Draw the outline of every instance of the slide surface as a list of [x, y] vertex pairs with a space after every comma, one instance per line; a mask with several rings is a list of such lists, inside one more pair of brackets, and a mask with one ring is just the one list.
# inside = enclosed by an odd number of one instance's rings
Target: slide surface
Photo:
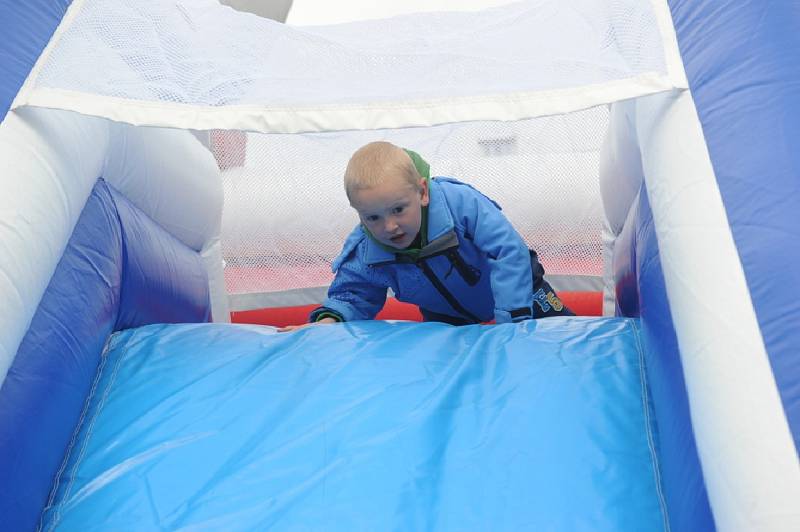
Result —
[[94, 388], [43, 522], [43, 530], [448, 530], [662, 530], [664, 523], [636, 321], [618, 318], [553, 318], [516, 324], [459, 327], [428, 323], [359, 322], [313, 327], [295, 333], [278, 334], [268, 327], [216, 324], [152, 325], [116, 333], [109, 341]]

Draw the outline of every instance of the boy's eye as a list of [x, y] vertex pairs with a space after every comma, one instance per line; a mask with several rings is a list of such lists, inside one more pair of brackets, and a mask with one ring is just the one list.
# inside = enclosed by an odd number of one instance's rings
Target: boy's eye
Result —
[[404, 206], [398, 206], [393, 209], [393, 214], [399, 214], [403, 212], [404, 208]]
[[376, 215], [367, 215], [365, 219], [369, 222], [374, 222], [378, 220], [378, 216]]

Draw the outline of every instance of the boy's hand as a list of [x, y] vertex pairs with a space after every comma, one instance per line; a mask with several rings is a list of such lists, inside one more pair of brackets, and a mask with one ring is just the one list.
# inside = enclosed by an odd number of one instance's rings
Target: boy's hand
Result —
[[290, 325], [278, 328], [276, 332], [289, 332], [304, 328], [310, 326], [318, 325], [323, 324], [337, 323], [337, 320], [327, 317], [315, 322], [311, 323], [307, 323], [299, 325]]

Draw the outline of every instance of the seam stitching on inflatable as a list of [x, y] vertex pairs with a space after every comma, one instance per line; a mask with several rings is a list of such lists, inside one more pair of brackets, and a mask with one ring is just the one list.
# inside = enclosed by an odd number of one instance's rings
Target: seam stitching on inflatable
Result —
[[648, 399], [648, 389], [646, 377], [645, 363], [643, 346], [640, 338], [639, 329], [635, 322], [629, 322], [632, 329], [637, 349], [639, 361], [639, 368], [642, 397], [643, 411], [645, 422], [645, 431], [647, 438], [648, 447], [651, 455], [656, 490], [661, 510], [664, 527], [665, 532], [670, 532], [670, 525], [667, 507], [662, 487], [662, 482], [659, 463], [652, 431], [652, 422], [650, 414], [650, 403]]
[[101, 354], [101, 359], [91, 388], [86, 400], [80, 417], [74, 430], [60, 467], [56, 475], [53, 487], [44, 510], [37, 530], [42, 530], [44, 516], [48, 508], [51, 508], [55, 499], [62, 476], [66, 468], [69, 458], [74, 447], [86, 416], [93, 397], [95, 393], [107, 360], [106, 354], [112, 339], [109, 338]]
[[[125, 357], [125, 353], [123, 353], [116, 362], [110, 379], [104, 391], [99, 404], [87, 428], [83, 444], [74, 465], [73, 470], [77, 471], [81, 462], [85, 455], [95, 422], [101, 413], [115, 381], [120, 367]], [[108, 359], [107, 354], [112, 344], [115, 344], [116, 335], [112, 334], [101, 355], [102, 358], [101, 367], [98, 371], [96, 379], [88, 399], [78, 427], [80, 428], [83, 423], [83, 417], [88, 411], [90, 402], [96, 391], [96, 386], [99, 382], [104, 368]], [[61, 510], [68, 498], [74, 482], [75, 477], [74, 474], [66, 488], [62, 499], [62, 503], [56, 513], [49, 530], [54, 530], [61, 520], [62, 514]], [[71, 447], [65, 459], [65, 465], [71, 451]], [[76, 441], [79, 429], [73, 434]]]

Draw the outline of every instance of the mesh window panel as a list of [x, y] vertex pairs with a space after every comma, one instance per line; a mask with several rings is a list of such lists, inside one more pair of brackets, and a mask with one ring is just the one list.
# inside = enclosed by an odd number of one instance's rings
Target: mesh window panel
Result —
[[281, 291], [327, 285], [332, 279], [330, 265], [358, 220], [345, 197], [342, 181], [348, 158], [358, 147], [375, 140], [386, 140], [419, 152], [431, 165], [432, 175], [451, 176], [471, 184], [497, 201], [530, 246], [537, 250], [549, 274], [602, 276], [602, 215], [598, 182], [599, 153], [608, 122], [608, 108], [602, 106], [575, 113], [514, 122], [475, 122], [425, 128], [288, 135], [245, 134], [236, 132], [215, 131], [211, 138], [224, 139], [212, 144], [223, 172], [225, 199], [222, 236], [227, 290], [234, 294]]

